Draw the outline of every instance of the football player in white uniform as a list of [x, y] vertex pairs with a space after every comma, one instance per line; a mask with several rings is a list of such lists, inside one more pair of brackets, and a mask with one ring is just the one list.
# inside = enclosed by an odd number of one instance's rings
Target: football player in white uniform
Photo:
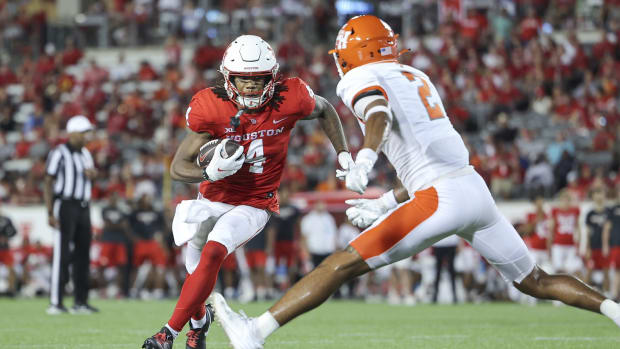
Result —
[[507, 282], [512, 282], [522, 292], [538, 298], [559, 300], [569, 305], [605, 314], [620, 326], [620, 306], [573, 277], [566, 275], [549, 275], [537, 267], [525, 244], [513, 227], [499, 211], [484, 181], [469, 164], [467, 150], [460, 136], [453, 128], [437, 91], [426, 74], [412, 67], [398, 63], [397, 37], [386, 23], [374, 16], [366, 15], [350, 19], [339, 32], [333, 54], [342, 78], [337, 88], [337, 93], [358, 119], [365, 136], [363, 148], [358, 152], [354, 165], [336, 175], [345, 178], [347, 188], [362, 194], [366, 188], [369, 174], [377, 158], [377, 152], [382, 151], [395, 168], [402, 185], [374, 200], [356, 200], [347, 212], [349, 219], [359, 227], [369, 227], [350, 242], [346, 249], [333, 254], [296, 284], [268, 311], [256, 318], [249, 319], [232, 311], [219, 294], [214, 296], [215, 312], [235, 349], [261, 348], [266, 337], [292, 319], [320, 305], [346, 281], [380, 267], [412, 256], [447, 236], [456, 234], [464, 239], [496, 268]]

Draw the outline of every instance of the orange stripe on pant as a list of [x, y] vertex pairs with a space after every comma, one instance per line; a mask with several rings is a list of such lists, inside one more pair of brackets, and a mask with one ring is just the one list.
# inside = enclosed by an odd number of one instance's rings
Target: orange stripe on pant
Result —
[[395, 245], [420, 224], [431, 216], [436, 212], [438, 205], [438, 196], [434, 186], [430, 188], [416, 192], [414, 199], [398, 208], [376, 226], [360, 234], [350, 245], [361, 255], [364, 260], [380, 255], [387, 251]]

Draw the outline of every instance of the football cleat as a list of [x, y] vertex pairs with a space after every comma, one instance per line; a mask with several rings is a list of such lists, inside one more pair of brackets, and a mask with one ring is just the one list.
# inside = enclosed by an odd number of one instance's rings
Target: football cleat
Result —
[[243, 312], [237, 313], [232, 310], [227, 304], [223, 296], [215, 291], [212, 296], [212, 302], [214, 306], [216, 319], [224, 330], [230, 341], [230, 343], [234, 349], [263, 349], [264, 340], [258, 332], [254, 321], [246, 316]]
[[56, 315], [68, 313], [68, 312], [67, 308], [62, 305], [51, 305], [47, 308], [46, 313], [49, 315]]
[[72, 314], [90, 314], [99, 312], [100, 311], [96, 308], [86, 303], [82, 304], [76, 304], [68, 310]]
[[190, 320], [190, 329], [187, 333], [186, 349], [206, 349], [206, 336], [214, 319], [214, 312], [212, 307], [209, 303], [206, 306], [206, 322], [204, 326], [200, 328], [193, 328]]
[[141, 348], [148, 349], [172, 349], [174, 338], [168, 328], [164, 326], [161, 330], [151, 337], [146, 339]]

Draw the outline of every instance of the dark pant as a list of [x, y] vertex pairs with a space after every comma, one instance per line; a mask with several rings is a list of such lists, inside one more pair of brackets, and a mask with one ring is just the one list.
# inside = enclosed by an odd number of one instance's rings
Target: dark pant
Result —
[[315, 268], [318, 267], [319, 264], [331, 254], [311, 254], [311, 258], [312, 262], [313, 263]]
[[57, 217], [60, 228], [54, 242], [54, 252], [52, 272], [52, 280], [50, 296], [51, 305], [62, 305], [65, 285], [68, 281], [71, 267], [74, 287], [75, 304], [86, 304], [88, 297], [88, 285], [90, 260], [91, 232], [90, 212], [88, 204], [80, 201], [68, 200], [60, 200]]
[[441, 273], [444, 261], [446, 264], [447, 262], [448, 270], [450, 274], [452, 290], [453, 295], [452, 296], [454, 304], [457, 302], [456, 296], [455, 275], [454, 262], [456, 251], [456, 247], [433, 247], [433, 251], [436, 259], [436, 273], [435, 288], [433, 298], [433, 302], [437, 302], [439, 282], [440, 282]]

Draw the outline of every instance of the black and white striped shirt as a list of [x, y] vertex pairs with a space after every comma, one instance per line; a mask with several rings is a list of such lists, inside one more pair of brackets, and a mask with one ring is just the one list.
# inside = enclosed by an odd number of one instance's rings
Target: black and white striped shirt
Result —
[[69, 144], [62, 144], [57, 146], [49, 153], [46, 166], [46, 173], [51, 176], [55, 177], [54, 190], [54, 194], [56, 198], [65, 199], [72, 199], [84, 201], [90, 201], [91, 195], [92, 184], [85, 174], [85, 169], [89, 169], [94, 168], [94, 162], [90, 153], [86, 148], [76, 149], [71, 148]]

